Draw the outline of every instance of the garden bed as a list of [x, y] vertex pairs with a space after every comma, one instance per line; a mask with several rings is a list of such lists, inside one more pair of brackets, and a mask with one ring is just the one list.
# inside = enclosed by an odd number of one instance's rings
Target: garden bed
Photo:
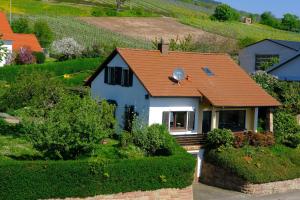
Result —
[[223, 169], [227, 172], [235, 176], [248, 183], [258, 184], [279, 181], [289, 180], [293, 179], [300, 178], [300, 149], [298, 148], [293, 149], [282, 145], [278, 144], [272, 147], [256, 147], [246, 146], [242, 148], [238, 149], [232, 148], [225, 148], [221, 150], [212, 150], [208, 152], [205, 156], [205, 162], [207, 162]]

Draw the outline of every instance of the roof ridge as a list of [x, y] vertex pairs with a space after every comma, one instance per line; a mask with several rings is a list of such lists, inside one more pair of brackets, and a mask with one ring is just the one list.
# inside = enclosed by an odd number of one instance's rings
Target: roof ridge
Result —
[[[229, 56], [229, 54], [228, 53], [210, 52], [200, 52], [184, 51], [169, 51], [169, 53], [176, 53], [189, 54], [206, 55], [224, 55]], [[155, 49], [147, 49], [131, 48], [118, 47], [115, 49], [119, 50], [123, 50], [140, 51], [144, 51], [155, 52], [159, 52], [159, 50]]]

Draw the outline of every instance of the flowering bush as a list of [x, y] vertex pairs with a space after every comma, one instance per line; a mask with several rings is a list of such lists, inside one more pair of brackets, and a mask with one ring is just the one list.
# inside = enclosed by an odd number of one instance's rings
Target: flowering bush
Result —
[[25, 64], [32, 64], [36, 62], [35, 55], [34, 57], [33, 53], [29, 47], [21, 47], [18, 52], [15, 60], [16, 64], [22, 65]]
[[65, 60], [72, 59], [80, 57], [84, 49], [81, 45], [76, 42], [73, 38], [64, 38], [60, 40], [58, 40], [53, 42], [51, 50], [55, 56], [56, 57], [60, 60]]

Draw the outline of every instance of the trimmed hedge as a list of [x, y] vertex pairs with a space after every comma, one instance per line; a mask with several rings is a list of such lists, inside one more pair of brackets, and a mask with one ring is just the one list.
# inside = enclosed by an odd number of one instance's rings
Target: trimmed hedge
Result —
[[9, 82], [10, 83], [14, 82], [17, 76], [16, 75], [21, 72], [24, 73], [24, 71], [28, 72], [37, 71], [41, 71], [41, 72], [45, 71], [53, 73], [56, 76], [61, 76], [65, 74], [71, 74], [83, 71], [90, 70], [94, 70], [102, 63], [103, 59], [102, 57], [100, 58], [85, 58], [70, 60], [62, 62], [52, 62], [41, 64], [24, 65], [20, 66], [20, 65], [11, 66], [0, 68], [0, 80]]
[[13, 161], [2, 161], [0, 164], [0, 192], [1, 196], [8, 200], [11, 199], [16, 200], [56, 198], [93, 196], [101, 194], [108, 194], [141, 190], [154, 190], [162, 188], [183, 188], [192, 184], [195, 165], [195, 158], [187, 153], [181, 153], [178, 155], [167, 157], [149, 157], [141, 159], [130, 159], [107, 161]]

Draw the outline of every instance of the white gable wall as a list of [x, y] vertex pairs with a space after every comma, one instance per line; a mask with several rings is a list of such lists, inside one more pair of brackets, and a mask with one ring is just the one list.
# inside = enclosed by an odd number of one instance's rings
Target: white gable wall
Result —
[[199, 126], [198, 127], [199, 115], [199, 98], [191, 98], [169, 97], [151, 97], [150, 99], [149, 120], [149, 125], [154, 124], [162, 124], [162, 120], [163, 112], [180, 111], [195, 111], [195, 129], [194, 131], [182, 132], [176, 132], [170, 133], [174, 135], [189, 134], [196, 134]]
[[300, 56], [282, 66], [268, 73], [278, 77], [281, 80], [287, 80], [294, 81], [292, 80], [299, 81], [300, 81]]
[[[104, 69], [102, 71], [94, 80], [91, 84], [91, 89], [92, 97], [99, 100], [103, 99], [110, 100], [114, 100], [117, 102], [118, 106], [116, 110], [116, 117], [120, 125], [123, 126], [123, 118], [126, 105], [130, 106], [131, 105], [135, 105], [135, 111], [139, 113], [139, 116], [147, 122], [148, 121], [149, 103], [149, 99], [144, 98], [148, 93], [140, 82], [134, 74], [133, 77], [133, 87], [124, 87], [117, 85], [111, 85], [104, 83]], [[120, 56], [116, 55], [107, 66], [113, 67], [117, 67], [128, 68], [128, 66]]]
[[[8, 50], [8, 54], [11, 54], [12, 52], [12, 41], [8, 40], [3, 41], [4, 43], [3, 47], [4, 47]], [[3, 67], [6, 63], [6, 58], [3, 58], [5, 59], [1, 62], [0, 63], [0, 67]]]
[[256, 56], [257, 54], [268, 55], [279, 55], [280, 59], [280, 63], [290, 58], [294, 55], [295, 55], [296, 51], [291, 49], [267, 40], [266, 40], [250, 46], [243, 49], [239, 52], [239, 57], [240, 65], [246, 72], [251, 73], [255, 72], [255, 66]]

